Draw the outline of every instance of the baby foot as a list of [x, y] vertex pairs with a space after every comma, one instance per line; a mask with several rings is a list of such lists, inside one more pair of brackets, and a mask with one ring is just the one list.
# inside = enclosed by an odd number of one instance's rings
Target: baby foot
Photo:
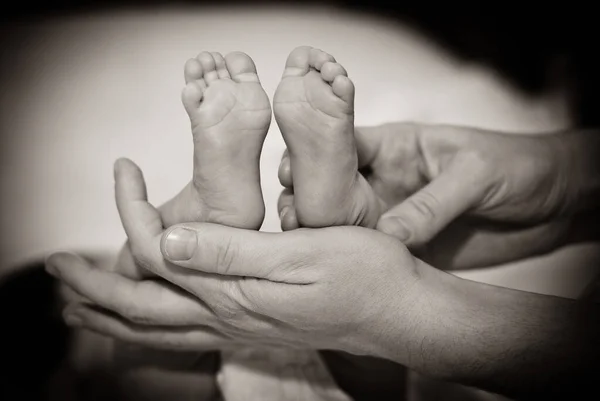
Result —
[[[203, 52], [197, 57], [186, 62], [184, 69], [186, 85], [182, 93], [182, 102], [190, 118], [194, 145], [193, 179], [179, 194], [159, 208], [164, 227], [185, 222], [210, 222], [248, 229], [259, 229], [263, 221], [265, 209], [260, 184], [259, 161], [262, 148], [271, 120], [271, 109], [269, 100], [259, 81], [254, 63], [248, 55], [238, 52], [228, 54], [225, 58], [219, 53]], [[138, 279], [149, 277], [149, 273], [135, 266], [127, 246], [120, 254], [118, 272], [129, 277]]]
[[274, 99], [274, 113], [289, 152], [293, 183], [293, 205], [298, 224], [305, 227], [323, 227], [337, 225], [359, 225], [374, 228], [380, 215], [379, 202], [365, 179], [358, 171], [357, 151], [354, 136], [354, 86], [343, 67], [330, 55], [320, 50], [309, 47], [299, 47], [292, 51], [287, 60], [282, 80], [276, 91]]
[[182, 194], [181, 204], [190, 206], [187, 211], [182, 211], [185, 216], [178, 216], [177, 221], [205, 221], [248, 229], [259, 229], [263, 221], [265, 209], [260, 184], [259, 160], [262, 148], [271, 120], [271, 109], [269, 100], [260, 83], [254, 63], [250, 57], [240, 52], [230, 53], [224, 58], [218, 53], [203, 52], [197, 58], [188, 60], [185, 66], [185, 79], [187, 84], [182, 93], [182, 100], [191, 122], [194, 145], [194, 169], [193, 178], [189, 186]]

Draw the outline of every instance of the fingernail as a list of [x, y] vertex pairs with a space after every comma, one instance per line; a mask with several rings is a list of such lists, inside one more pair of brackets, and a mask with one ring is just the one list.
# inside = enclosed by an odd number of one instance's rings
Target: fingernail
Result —
[[197, 244], [196, 232], [185, 228], [176, 228], [169, 233], [166, 239], [165, 250], [168, 258], [173, 261], [185, 261], [191, 259], [195, 251]]
[[286, 207], [283, 207], [279, 215], [281, 221], [282, 220], [283, 220], [285, 216], [289, 210], [290, 207], [288, 206], [284, 206]]
[[379, 222], [378, 226], [379, 230], [387, 234], [391, 235], [395, 237], [401, 241], [405, 241], [409, 239], [410, 235], [410, 231], [406, 227], [399, 219], [395, 218], [384, 218]]
[[84, 323], [80, 316], [73, 314], [68, 314], [64, 316], [65, 323], [69, 326], [73, 326], [75, 327], [80, 326]]

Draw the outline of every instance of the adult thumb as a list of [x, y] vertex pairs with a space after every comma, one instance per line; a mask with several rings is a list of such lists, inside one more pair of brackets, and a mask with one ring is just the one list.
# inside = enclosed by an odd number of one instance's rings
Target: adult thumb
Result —
[[482, 183], [482, 176], [476, 172], [468, 171], [465, 165], [456, 163], [451, 165], [430, 183], [401, 203], [393, 207], [381, 216], [377, 226], [378, 230], [395, 237], [408, 246], [421, 246], [431, 240], [451, 222], [471, 208], [478, 205], [484, 197], [485, 187]]
[[268, 233], [207, 223], [186, 223], [173, 226], [164, 232], [161, 239], [161, 252], [164, 258], [171, 263], [181, 267], [205, 273], [227, 276], [240, 276], [251, 277], [289, 283], [304, 284], [295, 274], [290, 273], [298, 267], [297, 260], [302, 260], [302, 256], [297, 254], [299, 250], [294, 244], [294, 239], [284, 233]]

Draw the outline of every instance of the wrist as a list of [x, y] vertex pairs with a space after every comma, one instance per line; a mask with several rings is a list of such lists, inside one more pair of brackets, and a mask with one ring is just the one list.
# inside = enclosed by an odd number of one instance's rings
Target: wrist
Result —
[[446, 380], [455, 379], [458, 373], [455, 367], [466, 360], [465, 354], [469, 353], [472, 343], [470, 339], [473, 335], [473, 306], [482, 307], [477, 299], [479, 295], [477, 289], [469, 286], [467, 281], [448, 273], [434, 268], [419, 260], [418, 264], [419, 278], [409, 296], [403, 296], [396, 304], [396, 310], [401, 311], [401, 316], [395, 320], [397, 333], [402, 335], [389, 339], [389, 348], [385, 350], [387, 357], [414, 370], [435, 378]]
[[[383, 316], [379, 317], [378, 322], [385, 322], [388, 326], [372, 325], [368, 343], [377, 345], [369, 355], [392, 360], [413, 370], [424, 372], [428, 375], [443, 377], [447, 368], [442, 368], [440, 363], [445, 364], [441, 359], [446, 355], [443, 349], [448, 347], [455, 336], [461, 337], [460, 330], [448, 330], [444, 318], [455, 319], [456, 311], [461, 310], [463, 299], [468, 296], [459, 296], [460, 292], [456, 290], [458, 282], [463, 280], [455, 276], [434, 268], [415, 258], [416, 264], [416, 279], [410, 287], [404, 287], [404, 291], [397, 291], [390, 300]], [[453, 337], [444, 339], [445, 334]]]
[[[516, 333], [523, 326], [515, 323], [528, 317], [521, 314], [521, 310], [515, 307], [515, 291], [479, 283], [464, 279], [434, 268], [419, 260], [419, 278], [410, 297], [405, 297], [396, 303], [396, 310], [401, 311], [396, 319], [396, 332], [401, 334], [389, 339], [384, 355], [378, 355], [395, 361], [411, 369], [437, 379], [467, 384], [483, 382], [497, 373], [490, 362], [501, 356], [509, 356], [513, 345], [510, 340], [522, 337], [525, 333]], [[502, 340], [505, 335], [507, 341]]]

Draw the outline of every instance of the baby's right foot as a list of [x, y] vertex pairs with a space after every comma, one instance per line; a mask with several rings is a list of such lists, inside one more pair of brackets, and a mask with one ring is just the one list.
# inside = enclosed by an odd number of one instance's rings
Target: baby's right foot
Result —
[[330, 55], [320, 50], [309, 47], [299, 47], [289, 55], [281, 82], [275, 94], [274, 103], [275, 117], [286, 143], [289, 154], [293, 184], [293, 218], [282, 219], [282, 228], [291, 230], [296, 225], [307, 227], [324, 227], [338, 225], [357, 225], [374, 228], [380, 215], [380, 205], [370, 186], [358, 170], [358, 161], [354, 133], [354, 86], [343, 67]]

